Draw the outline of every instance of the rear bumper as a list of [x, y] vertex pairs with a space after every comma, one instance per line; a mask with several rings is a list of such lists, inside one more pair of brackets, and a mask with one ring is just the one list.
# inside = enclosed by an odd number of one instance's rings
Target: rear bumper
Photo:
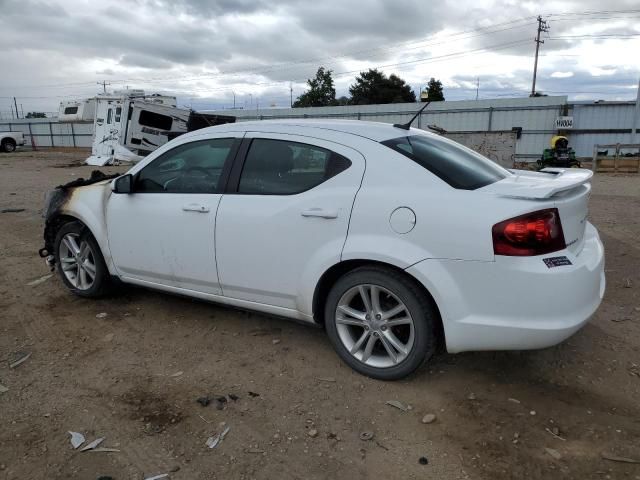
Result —
[[[605, 291], [604, 250], [597, 231], [591, 224], [586, 224], [584, 249], [576, 256], [567, 250], [537, 257], [509, 257], [497, 256], [495, 262], [484, 262], [445, 260], [424, 260], [406, 270], [425, 284], [434, 297], [442, 316], [448, 352], [488, 350], [519, 350], [549, 347], [563, 341], [585, 325], [601, 303]], [[572, 264], [549, 268], [542, 259], [565, 256]]]

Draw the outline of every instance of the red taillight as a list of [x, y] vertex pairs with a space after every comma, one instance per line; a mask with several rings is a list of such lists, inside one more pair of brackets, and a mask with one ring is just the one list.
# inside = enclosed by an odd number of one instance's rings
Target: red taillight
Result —
[[534, 212], [503, 221], [493, 226], [492, 231], [494, 250], [495, 255], [516, 256], [531, 256], [544, 254], [564, 249], [566, 247], [558, 210], [553, 208]]

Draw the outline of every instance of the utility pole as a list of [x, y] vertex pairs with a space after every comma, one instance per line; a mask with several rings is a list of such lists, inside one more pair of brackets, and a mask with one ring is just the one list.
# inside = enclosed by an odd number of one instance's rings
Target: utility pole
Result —
[[637, 95], [635, 108], [634, 121], [634, 134], [632, 139], [632, 143], [640, 143], [640, 79], [638, 85]]
[[476, 92], [476, 96], [475, 100], [477, 101], [479, 97], [479, 77], [477, 77]]
[[291, 81], [289, 86], [290, 94], [290, 107], [293, 108], [293, 94], [292, 83]]
[[546, 21], [541, 18], [543, 17], [539, 16], [537, 18], [538, 24], [537, 31], [537, 35], [535, 41], [536, 45], [533, 76], [532, 87], [530, 97], [536, 97], [536, 83], [538, 60], [540, 44], [545, 42], [539, 38], [542, 32], [549, 32], [549, 27]]
[[103, 93], [106, 94], [106, 86], [111, 84], [105, 81], [101, 81], [103, 82], [97, 82], [98, 85], [102, 85], [103, 87]]
[[14, 101], [16, 117], [18, 119], [20, 118], [17, 104], [16, 97], [13, 97]]

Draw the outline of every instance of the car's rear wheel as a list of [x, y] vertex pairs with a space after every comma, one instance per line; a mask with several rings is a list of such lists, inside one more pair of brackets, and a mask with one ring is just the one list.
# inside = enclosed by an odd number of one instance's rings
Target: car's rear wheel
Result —
[[14, 152], [16, 149], [16, 142], [11, 139], [5, 139], [2, 143], [2, 150], [3, 150], [8, 153]]
[[109, 274], [97, 242], [87, 228], [79, 222], [71, 222], [62, 226], [56, 236], [55, 246], [57, 270], [65, 286], [75, 294], [85, 297], [99, 297], [106, 293], [110, 282]]
[[386, 380], [400, 379], [410, 374], [432, 355], [436, 347], [436, 315], [427, 295], [407, 276], [391, 269], [376, 267], [361, 267], [346, 274], [335, 283], [327, 298], [325, 310], [325, 324], [328, 335], [340, 357], [355, 370], [370, 377]]

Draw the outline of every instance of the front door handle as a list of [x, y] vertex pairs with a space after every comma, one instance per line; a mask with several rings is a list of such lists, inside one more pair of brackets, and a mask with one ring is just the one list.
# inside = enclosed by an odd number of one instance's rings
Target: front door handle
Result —
[[311, 208], [302, 211], [301, 214], [304, 217], [316, 217], [328, 219], [334, 219], [338, 217], [338, 210], [330, 210], [319, 208]]
[[193, 204], [189, 204], [183, 205], [182, 210], [185, 211], [192, 211], [202, 213], [206, 213], [210, 211], [209, 207], [201, 204], [191, 203]]

